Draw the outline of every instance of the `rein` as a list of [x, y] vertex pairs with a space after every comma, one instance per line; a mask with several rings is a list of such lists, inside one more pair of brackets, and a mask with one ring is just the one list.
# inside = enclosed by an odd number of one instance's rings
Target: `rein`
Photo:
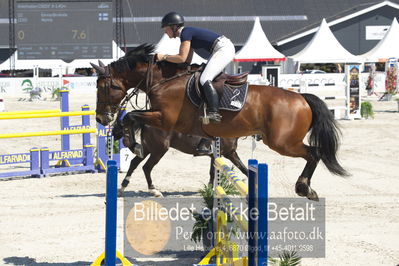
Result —
[[188, 71], [186, 72], [180, 73], [173, 76], [169, 78], [165, 78], [167, 79], [162, 80], [155, 84], [150, 87], [150, 90], [162, 84], [172, 80], [178, 78], [182, 76], [189, 75], [195, 72], [196, 71]]
[[186, 72], [184, 72], [180, 73], [168, 78], [166, 78], [152, 85], [153, 73], [152, 72], [154, 63], [153, 57], [150, 58], [148, 65], [146, 79], [146, 90], [149, 92], [156, 87], [163, 84], [167, 82], [178, 78], [183, 76], [192, 74], [199, 70], [192, 70], [190, 66], [189, 65]]
[[[147, 70], [145, 76], [135, 87], [133, 91], [126, 95], [122, 101], [118, 104], [112, 104], [109, 99], [111, 89], [120, 90], [122, 88], [112, 85], [112, 78], [110, 69], [109, 65], [105, 67], [105, 74], [101, 76], [105, 77], [105, 96], [106, 100], [105, 102], [101, 102], [97, 100], [97, 104], [102, 104], [107, 105], [111, 107], [111, 112], [105, 112], [106, 115], [111, 115], [120, 112], [124, 107], [125, 109], [127, 105], [134, 96], [136, 96], [136, 100], [135, 105], [131, 104], [135, 110], [142, 109], [149, 110], [148, 107], [150, 104], [149, 96], [152, 90], [157, 87], [165, 83], [183, 76], [193, 74], [199, 70], [192, 70], [190, 66], [188, 66], [187, 71], [182, 72], [175, 75], [171, 77], [161, 80], [154, 84], [153, 83], [153, 76], [154, 58], [154, 54], [149, 58]], [[143, 91], [147, 92], [146, 93], [146, 98], [145, 107], [141, 108], [138, 107], [138, 96], [140, 87], [145, 81], [145, 87]]]

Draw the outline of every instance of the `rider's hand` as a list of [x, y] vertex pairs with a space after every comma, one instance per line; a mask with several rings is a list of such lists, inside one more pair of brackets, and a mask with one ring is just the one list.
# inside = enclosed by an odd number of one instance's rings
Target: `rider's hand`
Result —
[[157, 54], [156, 55], [156, 60], [158, 61], [162, 61], [164, 56], [164, 55], [159, 53]]
[[157, 55], [156, 53], [156, 57], [157, 61], [161, 61], [166, 60], [166, 59], [168, 55], [164, 54], [162, 54], [158, 53]]

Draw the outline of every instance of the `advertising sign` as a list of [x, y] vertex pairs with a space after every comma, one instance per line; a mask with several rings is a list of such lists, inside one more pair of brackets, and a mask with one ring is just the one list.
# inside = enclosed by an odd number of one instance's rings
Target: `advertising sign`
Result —
[[346, 65], [346, 72], [345, 70], [347, 77], [347, 100], [349, 104], [349, 111], [348, 118], [351, 119], [360, 119], [361, 117], [361, 113], [360, 109], [361, 105], [360, 88], [360, 65], [356, 64], [357, 65]]

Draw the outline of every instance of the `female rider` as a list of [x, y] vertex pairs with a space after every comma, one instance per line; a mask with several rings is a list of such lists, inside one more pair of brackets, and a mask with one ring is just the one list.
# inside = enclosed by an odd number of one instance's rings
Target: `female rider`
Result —
[[163, 60], [174, 63], [184, 63], [187, 59], [191, 48], [195, 49], [204, 49], [210, 52], [207, 64], [200, 78], [200, 82], [203, 88], [207, 103], [209, 120], [214, 123], [220, 123], [222, 117], [219, 113], [219, 98], [217, 93], [212, 84], [212, 80], [231, 62], [235, 54], [235, 48], [232, 42], [227, 38], [212, 31], [206, 29], [193, 27], [184, 27], [184, 17], [175, 12], [170, 12], [163, 17], [162, 22], [162, 27], [169, 38], [173, 38], [180, 37], [181, 42], [179, 52], [179, 54], [173, 55], [161, 54], [157, 54], [157, 60]]

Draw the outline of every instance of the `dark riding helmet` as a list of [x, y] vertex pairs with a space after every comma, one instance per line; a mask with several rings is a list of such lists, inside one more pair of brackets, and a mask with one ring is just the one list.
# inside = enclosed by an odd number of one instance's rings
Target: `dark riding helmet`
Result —
[[169, 13], [165, 15], [162, 19], [161, 27], [164, 28], [164, 27], [173, 25], [182, 26], [184, 25], [184, 17], [179, 14], [175, 12], [169, 12]]

